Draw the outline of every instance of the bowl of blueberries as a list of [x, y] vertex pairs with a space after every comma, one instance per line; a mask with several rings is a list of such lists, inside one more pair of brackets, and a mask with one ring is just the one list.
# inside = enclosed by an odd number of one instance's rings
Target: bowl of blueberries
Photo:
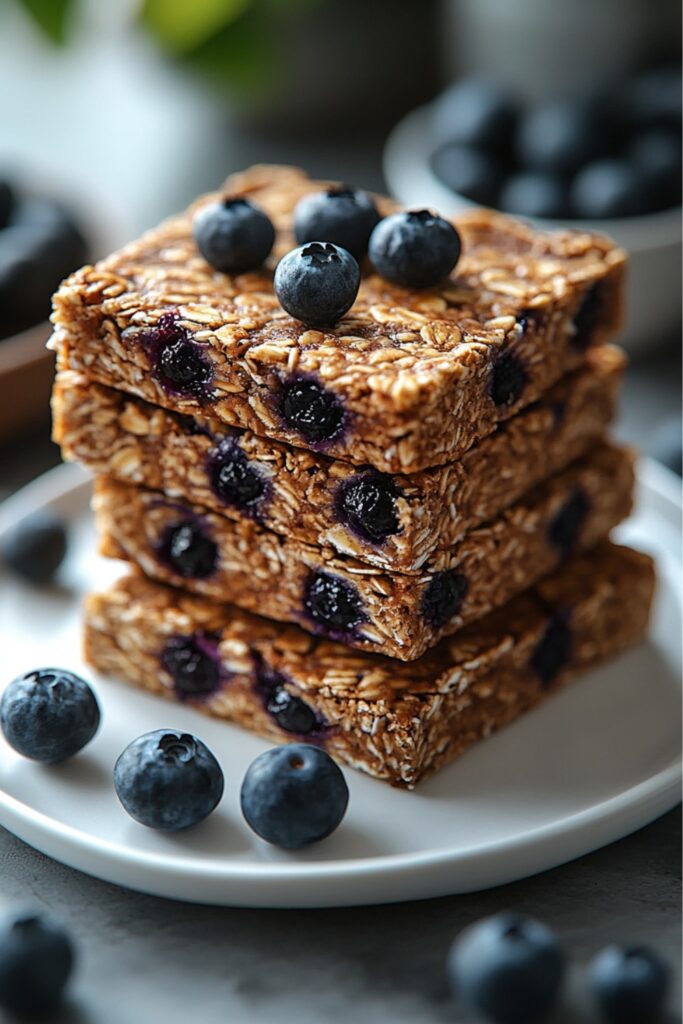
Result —
[[592, 98], [523, 105], [498, 83], [480, 78], [457, 80], [430, 104], [407, 115], [392, 132], [385, 149], [384, 169], [389, 189], [404, 206], [432, 206], [449, 215], [473, 205], [488, 206], [528, 220], [543, 230], [562, 226], [603, 232], [630, 253], [627, 323], [622, 341], [631, 354], [650, 352], [676, 334], [680, 321], [681, 239], [681, 68], [667, 66], [644, 72]]

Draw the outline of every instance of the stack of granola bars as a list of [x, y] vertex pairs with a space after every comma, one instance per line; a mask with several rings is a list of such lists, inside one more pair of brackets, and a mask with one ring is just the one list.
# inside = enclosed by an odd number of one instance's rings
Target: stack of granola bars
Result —
[[126, 560], [133, 569], [107, 592], [89, 597], [86, 609], [86, 654], [94, 667], [277, 739], [319, 742], [339, 760], [400, 786], [418, 781], [588, 667], [643, 638], [655, 579], [649, 558], [609, 542], [608, 534], [630, 511], [633, 486], [632, 454], [606, 439], [624, 366], [620, 351], [604, 343], [620, 327], [624, 254], [602, 238], [571, 232], [543, 234], [489, 211], [472, 211], [456, 222], [464, 250], [454, 272], [440, 286], [420, 291], [397, 287], [366, 268], [356, 304], [332, 330], [311, 330], [282, 310], [272, 287], [272, 266], [293, 244], [291, 215], [300, 198], [324, 187], [293, 168], [256, 167], [229, 180], [226, 190], [254, 201], [271, 219], [278, 235], [274, 253], [263, 269], [230, 277], [211, 268], [194, 244], [191, 219], [212, 195], [99, 264], [74, 273], [55, 296], [53, 342], [60, 366], [54, 393], [55, 436], [66, 456], [95, 471], [95, 504], [103, 554]]

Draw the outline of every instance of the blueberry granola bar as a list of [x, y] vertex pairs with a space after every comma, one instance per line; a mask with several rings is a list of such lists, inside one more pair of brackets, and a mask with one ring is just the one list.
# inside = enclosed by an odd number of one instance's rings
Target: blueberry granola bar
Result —
[[[606, 239], [583, 232], [542, 233], [490, 210], [474, 210], [456, 220], [464, 251], [452, 275], [439, 286], [417, 292], [393, 285], [366, 269], [355, 304], [334, 329], [312, 330], [285, 313], [273, 292], [274, 261], [292, 247], [291, 213], [300, 198], [323, 187], [295, 168], [261, 166], [228, 179], [223, 194], [252, 198], [271, 218], [279, 234], [272, 256], [261, 270], [232, 276], [214, 271], [198, 252], [192, 233], [192, 215], [218, 197], [212, 194], [110, 257], [69, 277], [54, 297], [54, 345], [60, 368], [81, 371], [93, 380], [189, 416], [211, 416], [225, 424], [382, 471], [408, 473], [452, 461], [581, 363], [589, 346], [607, 340], [621, 325], [625, 254]], [[382, 214], [394, 209], [388, 201], [377, 199]]]
[[648, 556], [605, 542], [589, 554], [575, 556], [556, 573], [484, 619], [469, 626], [410, 665], [360, 653], [227, 606], [156, 584], [135, 573], [121, 580], [105, 593], [89, 596], [86, 607], [85, 654], [94, 667], [169, 698], [186, 702], [209, 714], [235, 722], [274, 741], [303, 740], [324, 746], [336, 759], [395, 785], [409, 787], [463, 753], [468, 747], [532, 707], [582, 671], [641, 641], [645, 636], [654, 584], [653, 566]]
[[277, 620], [297, 622], [304, 628], [367, 651], [384, 654], [407, 661], [415, 659], [440, 639], [502, 604], [552, 570], [572, 551], [591, 548], [630, 513], [633, 484], [633, 461], [631, 452], [602, 443], [590, 454], [535, 488], [494, 520], [469, 532], [459, 543], [438, 552], [420, 575], [394, 574], [326, 549], [287, 539], [248, 520], [235, 522], [199, 506], [177, 502], [154, 491], [102, 477], [96, 483], [94, 502], [104, 555], [130, 560], [151, 577], [221, 601], [227, 601]]
[[586, 365], [563, 378], [538, 401], [504, 423], [455, 462], [408, 476], [384, 474], [229, 428], [211, 416], [187, 418], [102, 385], [93, 384], [84, 374], [63, 370], [57, 377], [53, 397], [53, 435], [65, 458], [81, 462], [95, 472], [164, 492], [167, 496], [198, 504], [234, 519], [251, 518], [268, 529], [300, 541], [334, 548], [338, 552], [395, 572], [416, 573], [433, 557], [436, 549], [450, 547], [472, 529], [494, 517], [533, 486], [580, 456], [600, 438], [613, 416], [624, 361], [620, 351], [610, 346], [598, 346], [588, 354]]

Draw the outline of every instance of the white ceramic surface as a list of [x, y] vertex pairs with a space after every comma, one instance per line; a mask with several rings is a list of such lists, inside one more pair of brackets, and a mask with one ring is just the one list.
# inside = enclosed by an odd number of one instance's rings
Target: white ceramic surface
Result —
[[[134, 691], [113, 680], [93, 679], [104, 711], [101, 732], [84, 752], [63, 766], [48, 768], [21, 759], [0, 738], [0, 823], [36, 848], [69, 865], [118, 884], [163, 896], [219, 904], [283, 907], [324, 906], [396, 901], [469, 891], [508, 882], [563, 863], [637, 829], [676, 804], [680, 789], [680, 499], [675, 478], [651, 463], [642, 467], [638, 512], [621, 536], [658, 556], [660, 581], [651, 641], [589, 675], [475, 749], [412, 793], [400, 792], [347, 769], [351, 807], [339, 831], [324, 843], [299, 854], [282, 853], [257, 840], [241, 819], [237, 796], [244, 771], [265, 743], [232, 726], [209, 720], [195, 711]], [[0, 577], [0, 619], [3, 680], [29, 669], [50, 664], [84, 671], [79, 652], [79, 608], [84, 588], [101, 585], [120, 571], [120, 565], [99, 560], [88, 506], [89, 483], [78, 467], [61, 467], [30, 485], [1, 508], [0, 532], [34, 508], [48, 505], [72, 523], [72, 543], [58, 588], [36, 591], [5, 574]], [[226, 793], [216, 813], [197, 830], [174, 836], [155, 834], [129, 819], [118, 804], [111, 785], [111, 768], [118, 753], [135, 735], [164, 726], [196, 732], [217, 753], [226, 774]]]
[[[572, 221], [559, 222], [537, 219], [531, 220], [537, 227], [546, 230], [562, 226], [601, 232], [612, 238], [629, 253], [627, 325], [619, 341], [633, 355], [645, 355], [671, 339], [680, 328], [681, 298], [681, 208], [645, 216], [592, 222]], [[395, 128], [387, 141], [384, 152], [384, 173], [390, 193], [404, 206], [431, 206], [448, 216], [474, 205], [464, 197], [449, 190], [432, 172], [429, 161], [433, 146], [430, 128], [431, 109], [424, 107], [411, 112]]]

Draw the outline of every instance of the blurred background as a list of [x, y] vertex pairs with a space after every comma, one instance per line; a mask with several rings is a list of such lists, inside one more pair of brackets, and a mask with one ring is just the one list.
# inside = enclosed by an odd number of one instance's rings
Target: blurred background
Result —
[[312, 174], [390, 192], [407, 205], [432, 205], [447, 215], [472, 202], [492, 205], [545, 224], [587, 224], [607, 231], [632, 253], [628, 326], [623, 341], [632, 358], [619, 433], [680, 472], [681, 134], [680, 2], [670, 0], [308, 0], [0, 0], [0, 397], [0, 498], [59, 460], [50, 440], [47, 401], [53, 365], [44, 352], [50, 292], [70, 270], [124, 242], [251, 162], [299, 163]]

